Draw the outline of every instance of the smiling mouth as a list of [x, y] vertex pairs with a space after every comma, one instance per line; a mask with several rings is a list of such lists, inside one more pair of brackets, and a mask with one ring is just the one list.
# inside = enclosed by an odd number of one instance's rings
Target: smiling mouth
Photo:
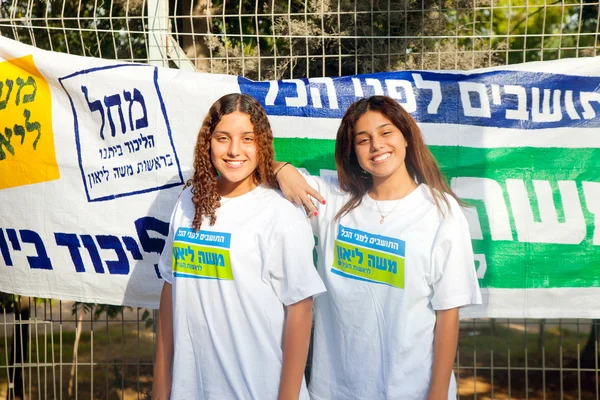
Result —
[[386, 152], [388, 153], [381, 154], [376, 156], [371, 159], [372, 162], [377, 163], [382, 162], [386, 160], [391, 156], [391, 152]]
[[238, 168], [242, 166], [245, 162], [244, 160], [238, 160], [240, 161], [234, 160], [222, 160], [226, 163], [225, 164], [233, 168]]

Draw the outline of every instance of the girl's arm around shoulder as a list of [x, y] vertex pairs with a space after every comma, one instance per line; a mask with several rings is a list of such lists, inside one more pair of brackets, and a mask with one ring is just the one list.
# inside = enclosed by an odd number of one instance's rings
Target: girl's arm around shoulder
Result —
[[275, 167], [276, 177], [281, 191], [285, 198], [298, 205], [305, 207], [309, 216], [316, 216], [319, 211], [315, 205], [315, 202], [326, 205], [326, 198], [331, 194], [331, 186], [337, 186], [337, 180], [326, 179], [302, 173], [292, 165], [288, 163], [275, 162]]

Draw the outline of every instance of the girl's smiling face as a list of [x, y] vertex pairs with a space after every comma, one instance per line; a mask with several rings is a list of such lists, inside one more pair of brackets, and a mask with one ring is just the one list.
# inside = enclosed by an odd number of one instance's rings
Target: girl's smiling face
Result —
[[354, 150], [356, 154], [358, 162], [362, 169], [372, 175], [374, 183], [377, 181], [384, 181], [391, 178], [404, 176], [407, 172], [405, 162], [406, 151], [407, 143], [401, 131], [389, 120], [381, 113], [374, 111], [368, 111], [357, 120], [354, 129], [356, 133], [354, 137]]
[[215, 128], [210, 141], [211, 151], [211, 161], [220, 176], [220, 187], [226, 188], [229, 196], [241, 195], [251, 190], [257, 185], [253, 174], [257, 166], [257, 153], [254, 128], [249, 115], [237, 111], [223, 116]]

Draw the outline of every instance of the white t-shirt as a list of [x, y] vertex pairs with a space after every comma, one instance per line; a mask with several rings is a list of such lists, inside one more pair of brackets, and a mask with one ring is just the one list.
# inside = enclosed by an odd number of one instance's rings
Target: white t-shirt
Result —
[[[457, 202], [448, 196], [451, 207], [444, 218], [435, 206], [429, 188], [423, 184], [401, 200], [377, 201], [365, 195], [360, 206], [334, 223], [334, 217], [348, 199], [348, 195], [340, 191], [335, 178], [306, 178], [327, 200], [326, 206], [319, 206], [319, 216], [313, 223], [313, 229], [318, 237], [318, 268], [328, 292], [316, 299], [314, 342], [311, 379], [309, 389], [312, 400], [383, 400], [387, 399], [424, 400], [429, 390], [433, 360], [434, 329], [436, 318], [434, 311], [481, 303], [467, 222]], [[452, 375], [448, 399], [456, 399], [456, 382]], [[382, 213], [385, 217], [384, 223], [380, 223]]]
[[[194, 217], [191, 189], [187, 188], [181, 195], [172, 214], [169, 235], [159, 262], [159, 268], [163, 279], [173, 285], [173, 314], [174, 352], [171, 400], [201, 399], [206, 400], [241, 399], [268, 400], [277, 398], [282, 365], [282, 343], [286, 306], [323, 292], [325, 288], [313, 264], [314, 239], [304, 212], [287, 201], [277, 191], [259, 186], [250, 192], [239, 197], [222, 199], [214, 227], [205, 218], [199, 233], [190, 228]], [[299, 399], [309, 399], [304, 381]]]

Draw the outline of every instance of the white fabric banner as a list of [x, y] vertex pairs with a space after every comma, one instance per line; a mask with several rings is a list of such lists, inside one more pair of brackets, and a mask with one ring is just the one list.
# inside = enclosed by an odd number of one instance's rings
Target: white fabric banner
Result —
[[48, 52], [0, 37], [0, 291], [38, 297], [157, 308], [162, 283], [156, 265], [176, 198], [191, 173], [196, 136], [210, 105], [225, 93], [240, 92], [251, 94], [262, 103], [270, 117], [276, 140], [277, 159], [291, 162], [313, 173], [333, 173], [333, 142], [339, 121], [348, 105], [363, 95], [385, 94], [396, 98], [417, 120], [429, 145], [456, 192], [475, 206], [467, 210], [476, 258], [476, 265], [485, 303], [468, 311], [467, 316], [512, 317], [600, 317], [600, 81], [600, 57], [517, 65], [469, 72], [407, 71], [336, 78], [314, 78], [255, 83], [235, 76], [212, 75]]

